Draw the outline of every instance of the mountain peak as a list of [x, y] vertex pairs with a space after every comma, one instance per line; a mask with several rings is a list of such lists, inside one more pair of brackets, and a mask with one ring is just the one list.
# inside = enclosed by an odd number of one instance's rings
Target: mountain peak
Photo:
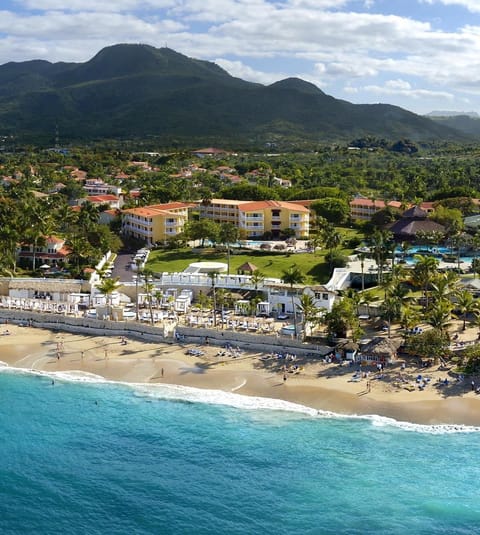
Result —
[[278, 81], [274, 83], [269, 86], [271, 88], [293, 90], [300, 91], [304, 93], [314, 94], [318, 95], [321, 94], [325, 94], [319, 88], [312, 83], [306, 81], [296, 77], [291, 77]]

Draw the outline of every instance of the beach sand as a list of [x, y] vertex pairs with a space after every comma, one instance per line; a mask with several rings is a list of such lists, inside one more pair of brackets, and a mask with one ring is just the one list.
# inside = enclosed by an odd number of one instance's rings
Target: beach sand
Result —
[[[76, 371], [93, 374], [115, 381], [138, 383], [164, 383], [231, 392], [239, 394], [285, 400], [321, 410], [348, 415], [378, 415], [415, 423], [480, 425], [480, 396], [471, 390], [470, 379], [458, 383], [447, 371], [435, 366], [419, 370], [413, 363], [402, 370], [400, 366], [388, 367], [380, 374], [373, 368], [364, 368], [361, 373], [371, 371], [368, 379], [363, 377], [358, 381], [352, 380], [356, 367], [329, 364], [313, 359], [305, 360], [300, 358], [287, 364], [299, 366], [300, 373], [284, 372], [285, 360], [258, 353], [241, 352], [236, 358], [226, 355], [219, 355], [221, 348], [210, 346], [195, 346], [188, 344], [151, 343], [130, 338], [124, 345], [121, 338], [82, 335], [7, 324], [0, 332], [0, 360], [13, 367], [51, 372]], [[416, 380], [420, 374], [430, 380], [422, 391]], [[186, 351], [193, 348], [203, 351], [203, 355], [187, 355]], [[440, 385], [439, 380], [449, 378], [449, 385]], [[1, 335], [8, 328], [9, 335]]]

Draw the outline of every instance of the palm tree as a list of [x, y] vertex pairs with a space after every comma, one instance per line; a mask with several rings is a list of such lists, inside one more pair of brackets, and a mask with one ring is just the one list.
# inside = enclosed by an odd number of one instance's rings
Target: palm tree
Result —
[[135, 289], [135, 293], [136, 315], [136, 320], [138, 323], [139, 319], [139, 284], [140, 272], [141, 272], [140, 268], [142, 261], [138, 257], [135, 261], [136, 267]]
[[463, 322], [462, 330], [465, 331], [466, 327], [466, 321], [467, 315], [475, 310], [476, 306], [476, 302], [473, 297], [469, 290], [465, 289], [458, 291], [455, 295], [455, 302], [456, 300], [455, 308], [458, 309], [461, 315]]
[[97, 289], [104, 295], [105, 295], [107, 307], [109, 310], [109, 315], [111, 315], [111, 302], [112, 294], [117, 290], [120, 285], [118, 277], [113, 279], [109, 278], [106, 278], [101, 280], [99, 284], [97, 284]]
[[149, 269], [143, 269], [142, 273], [144, 280], [143, 287], [145, 291], [147, 296], [147, 300], [149, 307], [150, 321], [152, 325], [154, 324], [153, 307], [152, 309], [153, 292], [155, 288], [153, 282], [153, 271]]
[[360, 262], [361, 270], [361, 291], [363, 292], [365, 289], [365, 280], [364, 265], [366, 257], [366, 254], [362, 252], [358, 254], [358, 258]]
[[297, 266], [294, 264], [282, 273], [282, 280], [285, 284], [289, 284], [290, 288], [292, 303], [292, 308], [294, 316], [294, 333], [295, 339], [298, 335], [297, 326], [296, 308], [295, 301], [295, 295], [292, 287], [296, 284], [301, 284], [305, 281], [305, 276]]
[[78, 214], [78, 221], [81, 228], [86, 232], [92, 228], [98, 222], [99, 214], [99, 210], [98, 206], [94, 204], [89, 201], [85, 201], [81, 206], [80, 211]]
[[315, 255], [316, 250], [323, 242], [322, 238], [318, 233], [314, 233], [309, 236], [309, 245], [311, 249], [313, 255]]
[[388, 332], [388, 339], [391, 335], [391, 323], [395, 320], [400, 318], [401, 314], [402, 300], [395, 296], [388, 295], [383, 302], [380, 308], [381, 312], [381, 317], [387, 322]]
[[209, 279], [210, 277], [211, 283], [212, 292], [213, 304], [213, 324], [215, 328], [217, 324], [216, 321], [216, 309], [217, 305], [216, 298], [216, 285], [217, 277], [219, 273], [216, 271], [212, 271], [208, 272], [208, 274]]
[[379, 285], [382, 281], [383, 275], [383, 265], [390, 249], [390, 243], [392, 238], [392, 234], [388, 231], [384, 231], [376, 230], [373, 234], [371, 239], [372, 243], [372, 247], [377, 265], [377, 282]]
[[444, 335], [451, 319], [452, 305], [450, 301], [445, 300], [441, 300], [433, 304], [426, 316], [426, 322], [434, 328]]
[[239, 233], [239, 229], [232, 223], [226, 223], [221, 224], [220, 229], [220, 242], [227, 247], [227, 275], [231, 274], [230, 273], [230, 244], [238, 241]]
[[446, 272], [438, 273], [433, 277], [431, 285], [431, 293], [433, 300], [438, 301], [438, 300], [447, 299], [453, 294], [457, 291], [457, 287], [459, 282], [459, 278], [458, 274], [452, 271], [448, 271]]
[[367, 315], [370, 316], [370, 306], [373, 302], [377, 300], [376, 297], [372, 291], [364, 291], [360, 293], [360, 303], [358, 303], [367, 307]]
[[411, 248], [411, 244], [410, 242], [403, 241], [400, 245], [400, 250], [402, 261], [404, 264], [406, 260], [405, 259], [408, 254], [408, 252]]
[[337, 231], [333, 225], [329, 224], [330, 225], [324, 227], [322, 232], [323, 240], [325, 246], [328, 251], [329, 261], [329, 266], [331, 272], [333, 263], [333, 251], [341, 245], [342, 241], [342, 234], [338, 231]]
[[314, 298], [310, 294], [303, 293], [300, 298], [299, 308], [302, 313], [302, 318], [304, 327], [303, 331], [304, 339], [306, 338], [307, 334], [307, 328], [312, 329], [319, 320], [319, 310], [315, 304]]
[[255, 288], [255, 292], [258, 292], [258, 286], [262, 284], [265, 280], [265, 276], [264, 273], [257, 269], [251, 273], [250, 281], [251, 283], [254, 287]]
[[478, 251], [480, 248], [480, 233], [478, 230], [473, 237], [471, 241], [472, 247], [473, 256], [472, 261], [472, 268], [474, 275], [475, 279], [477, 274], [480, 270], [480, 263], [478, 257], [477, 259]]
[[438, 260], [431, 256], [414, 255], [416, 263], [412, 271], [412, 282], [423, 290], [425, 302], [425, 311], [428, 307], [428, 291], [431, 283], [437, 273], [438, 267]]
[[400, 319], [402, 328], [405, 330], [406, 336], [420, 321], [421, 316], [418, 310], [414, 308], [408, 303], [402, 306], [401, 313], [401, 317]]
[[352, 303], [352, 305], [356, 315], [358, 316], [359, 312], [359, 307], [361, 300], [361, 294], [356, 290], [352, 288], [347, 289], [341, 292], [342, 297], [349, 299]]

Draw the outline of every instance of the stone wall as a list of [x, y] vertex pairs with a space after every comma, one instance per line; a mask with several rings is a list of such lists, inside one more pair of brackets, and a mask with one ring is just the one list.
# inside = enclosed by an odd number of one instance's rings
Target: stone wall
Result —
[[185, 337], [185, 342], [204, 344], [207, 336], [209, 344], [221, 347], [230, 344], [235, 347], [238, 346], [242, 349], [269, 353], [272, 352], [286, 352], [298, 354], [312, 354], [320, 356], [326, 355], [332, 351], [331, 347], [324, 345], [317, 345], [305, 343], [288, 338], [274, 335], [258, 334], [253, 334], [224, 330], [216, 330], [212, 329], [177, 326], [176, 333], [182, 337]]
[[104, 321], [91, 318], [79, 318], [54, 314], [44, 314], [27, 311], [0, 309], [0, 322], [18, 323], [58, 331], [100, 336], [125, 336], [152, 342], [158, 342], [177, 343], [175, 333], [186, 343], [204, 345], [207, 337], [209, 345], [224, 347], [227, 343], [245, 350], [269, 353], [273, 352], [286, 352], [298, 354], [311, 354], [321, 356], [331, 352], [332, 348], [328, 346], [303, 343], [286, 337], [278, 337], [274, 335], [253, 334], [230, 331], [224, 331], [202, 328], [193, 328], [176, 325], [172, 322], [159, 326], [155, 326], [131, 321], [127, 322]]

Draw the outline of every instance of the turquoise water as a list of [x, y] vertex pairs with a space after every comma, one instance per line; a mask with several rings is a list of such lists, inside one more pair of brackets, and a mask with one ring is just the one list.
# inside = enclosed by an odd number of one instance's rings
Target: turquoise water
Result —
[[[408, 253], [405, 259], [407, 264], [412, 265], [416, 263], [416, 260], [412, 257], [417, 254], [424, 255], [430, 255], [435, 257], [441, 261], [443, 254], [452, 254], [452, 249], [448, 247], [440, 246], [437, 247], [433, 246], [413, 246], [408, 249]], [[471, 263], [474, 257], [470, 256], [460, 256], [460, 262]], [[398, 258], [402, 256], [402, 249], [398, 247], [395, 250], [395, 254]], [[456, 262], [452, 262], [452, 267], [456, 267]]]
[[282, 402], [176, 387], [130, 386], [98, 382], [94, 377], [69, 375], [50, 377], [4, 371], [0, 376], [0, 472], [0, 533], [5, 534], [31, 533], [108, 534], [293, 534], [364, 533], [467, 534], [478, 532], [480, 524], [480, 429], [444, 426], [428, 427], [402, 424], [381, 418], [341, 418]]

